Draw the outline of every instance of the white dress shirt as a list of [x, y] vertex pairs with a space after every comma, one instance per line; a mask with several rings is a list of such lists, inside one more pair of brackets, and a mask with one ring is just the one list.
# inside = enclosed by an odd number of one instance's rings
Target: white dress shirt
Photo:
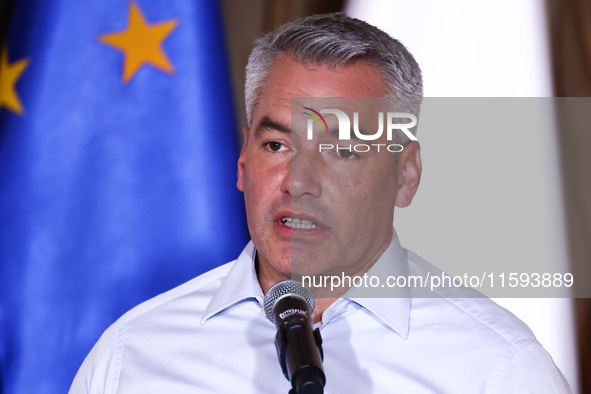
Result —
[[[327, 378], [325, 393], [343, 394], [350, 393], [569, 393], [568, 384], [550, 357], [523, 322], [487, 298], [433, 298], [397, 297], [361, 298], [352, 291], [326, 309], [318, 324], [323, 339], [324, 359], [323, 367]], [[106, 331], [89, 354], [78, 372], [70, 389], [70, 394], [187, 393], [288, 393], [291, 386], [282, 373], [274, 346], [275, 328], [262, 311], [263, 294], [256, 275], [254, 263], [255, 250], [251, 241], [236, 260], [206, 273], [129, 311]], [[440, 273], [437, 269], [411, 252], [402, 249], [395, 234], [388, 248], [368, 273]]]

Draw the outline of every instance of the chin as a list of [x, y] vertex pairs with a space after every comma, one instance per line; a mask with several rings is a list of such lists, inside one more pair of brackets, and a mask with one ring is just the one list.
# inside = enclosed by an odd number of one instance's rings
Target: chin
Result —
[[328, 268], [312, 260], [306, 260], [302, 261], [292, 261], [291, 268], [291, 275], [296, 278], [300, 278], [302, 276], [316, 276], [325, 275], [328, 270]]

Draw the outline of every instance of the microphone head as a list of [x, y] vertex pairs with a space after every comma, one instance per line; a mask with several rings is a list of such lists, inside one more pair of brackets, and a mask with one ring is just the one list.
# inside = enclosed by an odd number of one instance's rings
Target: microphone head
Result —
[[267, 318], [274, 323], [274, 319], [273, 310], [276, 302], [285, 297], [300, 297], [308, 303], [310, 310], [310, 314], [313, 312], [315, 305], [314, 297], [310, 289], [299, 282], [291, 279], [287, 279], [274, 284], [264, 297], [264, 307]]

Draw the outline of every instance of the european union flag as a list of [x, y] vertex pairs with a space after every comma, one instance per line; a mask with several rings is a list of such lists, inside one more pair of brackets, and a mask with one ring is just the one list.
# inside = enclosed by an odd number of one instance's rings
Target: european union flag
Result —
[[84, 358], [104, 330], [126, 310], [213, 267], [236, 258], [247, 241], [243, 201], [235, 187], [238, 146], [219, 5], [216, 0], [121, 1], [33, 0], [16, 2], [12, 18], [8, 43], [1, 48], [0, 68], [0, 393], [65, 393]]

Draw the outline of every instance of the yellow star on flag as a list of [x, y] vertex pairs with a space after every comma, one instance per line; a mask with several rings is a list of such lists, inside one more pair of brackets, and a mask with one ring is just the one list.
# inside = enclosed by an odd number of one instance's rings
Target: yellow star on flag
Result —
[[124, 53], [124, 65], [123, 80], [126, 84], [144, 64], [149, 64], [171, 75], [174, 69], [161, 46], [164, 40], [178, 24], [178, 20], [174, 19], [153, 24], [149, 24], [143, 16], [139, 8], [135, 2], [131, 2], [129, 14], [128, 25], [126, 29], [120, 32], [104, 34], [100, 36], [100, 41], [117, 49]]
[[28, 58], [22, 59], [11, 64], [8, 63], [8, 50], [6, 46], [3, 46], [0, 55], [0, 108], [5, 107], [17, 114], [22, 115], [24, 109], [15, 90], [15, 85], [24, 70], [28, 65]]

